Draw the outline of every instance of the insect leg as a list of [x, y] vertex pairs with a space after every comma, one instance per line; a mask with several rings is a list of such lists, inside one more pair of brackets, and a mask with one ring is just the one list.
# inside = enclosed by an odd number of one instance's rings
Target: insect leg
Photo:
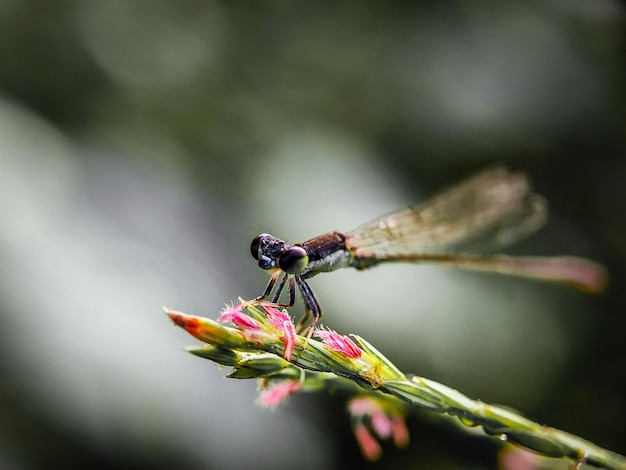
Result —
[[295, 276], [295, 280], [300, 290], [304, 300], [306, 308], [306, 312], [303, 318], [298, 323], [296, 327], [296, 331], [304, 331], [303, 327], [306, 323], [311, 315], [313, 316], [313, 320], [308, 328], [307, 339], [310, 337], [315, 327], [319, 321], [322, 315], [319, 304], [312, 290], [305, 280], [299, 276]]
[[282, 272], [277, 270], [273, 273], [272, 274], [270, 279], [263, 294], [257, 297], [255, 300], [260, 301], [267, 299], [267, 298], [270, 294], [275, 284], [277, 279], [281, 273]]
[[[270, 303], [279, 308], [292, 308], [295, 302], [295, 283], [294, 285], [293, 275], [278, 270], [273, 273], [263, 294], [254, 299], [255, 302], [262, 302], [266, 300], [274, 290], [274, 293], [270, 299]], [[288, 279], [289, 281], [289, 303], [285, 304], [279, 303], [280, 296]], [[276, 283], [281, 274], [283, 274], [283, 276], [278, 283]]]
[[296, 286], [294, 280], [294, 276], [289, 276], [289, 307], [291, 307], [295, 304]]
[[279, 301], [280, 295], [284, 287], [288, 274], [287, 276], [286, 272], [279, 282], [274, 293], [273, 298], [272, 296], [271, 301], [272, 303], [276, 303]]

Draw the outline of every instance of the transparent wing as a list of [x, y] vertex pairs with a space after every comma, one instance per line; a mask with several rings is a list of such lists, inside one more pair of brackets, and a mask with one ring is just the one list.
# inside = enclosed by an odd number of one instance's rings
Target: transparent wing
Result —
[[606, 284], [606, 272], [602, 266], [589, 260], [568, 256], [546, 257], [514, 257], [499, 255], [484, 257], [473, 255], [474, 251], [500, 248], [527, 236], [541, 227], [547, 219], [547, 204], [542, 197], [534, 193], [526, 176], [520, 171], [504, 166], [496, 166], [483, 171], [442, 191], [418, 206], [400, 211], [373, 221], [346, 234], [346, 246], [351, 253], [351, 266], [363, 269], [385, 261], [396, 262], [422, 262], [452, 265], [460, 268], [490, 272], [569, 284], [587, 292], [601, 292]]
[[523, 172], [507, 166], [496, 166], [478, 173], [440, 192], [420, 205], [385, 216], [362, 226], [346, 234], [346, 244], [356, 257], [375, 258], [382, 260], [389, 256], [395, 258], [400, 255], [471, 253], [478, 250], [495, 249], [511, 244], [537, 230], [545, 223], [547, 216], [547, 205], [542, 197], [533, 193], [530, 183]]

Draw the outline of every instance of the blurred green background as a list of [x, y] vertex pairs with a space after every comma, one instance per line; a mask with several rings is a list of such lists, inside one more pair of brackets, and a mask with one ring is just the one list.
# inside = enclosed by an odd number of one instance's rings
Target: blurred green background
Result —
[[293, 242], [333, 230], [348, 230], [381, 214], [416, 203], [441, 186], [493, 162], [507, 161], [525, 168], [551, 204], [551, 220], [545, 229], [509, 251], [518, 254], [570, 254], [594, 258], [609, 267], [611, 285], [603, 296], [586, 296], [565, 287], [426, 266], [383, 266], [364, 273], [346, 269], [310, 281], [322, 303], [325, 324], [341, 332], [362, 334], [404, 370], [443, 382], [476, 399], [509, 406], [542, 423], [572, 432], [622, 454], [626, 454], [626, 186], [625, 13], [621, 3], [609, 0], [366, 3], [152, 1], [47, 1], [0, 0], [0, 467], [4, 468], [344, 468], [349, 465], [383, 468], [496, 468], [499, 443], [420, 412], [409, 419], [412, 445], [403, 451], [387, 446], [381, 461], [365, 465], [352, 438], [344, 397], [299, 395], [273, 413], [257, 406], [254, 382], [223, 379], [224, 371], [183, 351], [194, 340], [170, 324], [160, 305], [215, 318], [225, 302], [259, 295], [267, 279], [249, 255], [249, 243], [258, 232], [269, 232]]

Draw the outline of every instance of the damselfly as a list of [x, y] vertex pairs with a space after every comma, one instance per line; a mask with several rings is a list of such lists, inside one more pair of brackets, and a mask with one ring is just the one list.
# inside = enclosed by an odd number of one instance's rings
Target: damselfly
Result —
[[525, 174], [517, 169], [501, 165], [486, 169], [442, 191], [418, 206], [404, 209], [372, 221], [348, 233], [334, 232], [325, 234], [301, 243], [290, 244], [269, 234], [260, 234], [251, 242], [251, 253], [261, 269], [273, 272], [264, 293], [256, 299], [278, 303], [285, 284], [289, 284], [289, 304], [280, 304], [285, 307], [294, 306], [296, 285], [301, 292], [307, 311], [298, 326], [300, 331], [312, 314], [311, 331], [322, 315], [318, 301], [306, 280], [320, 273], [350, 267], [362, 270], [383, 262], [414, 262], [447, 264], [462, 268], [557, 282], [567, 283], [587, 292], [599, 292], [604, 288], [605, 272], [601, 266], [587, 259], [569, 256], [545, 257], [514, 257], [503, 255], [484, 256], [476, 254], [480, 249], [504, 247], [538, 230], [547, 220], [547, 205], [543, 197], [534, 193]]

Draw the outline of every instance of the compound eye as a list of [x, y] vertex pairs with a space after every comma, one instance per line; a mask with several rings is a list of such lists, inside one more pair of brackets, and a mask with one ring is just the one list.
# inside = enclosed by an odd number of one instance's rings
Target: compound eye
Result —
[[259, 258], [258, 264], [261, 269], [265, 270], [269, 270], [274, 268], [275, 267], [275, 263], [272, 259], [264, 255]]
[[309, 259], [306, 250], [300, 246], [292, 246], [283, 252], [279, 257], [278, 262], [280, 269], [289, 274], [297, 274], [303, 271], [308, 264]]
[[252, 255], [254, 259], [259, 260], [259, 252], [260, 242], [261, 238], [265, 237], [268, 234], [261, 234], [256, 237], [255, 237], [251, 243], [250, 250]]

